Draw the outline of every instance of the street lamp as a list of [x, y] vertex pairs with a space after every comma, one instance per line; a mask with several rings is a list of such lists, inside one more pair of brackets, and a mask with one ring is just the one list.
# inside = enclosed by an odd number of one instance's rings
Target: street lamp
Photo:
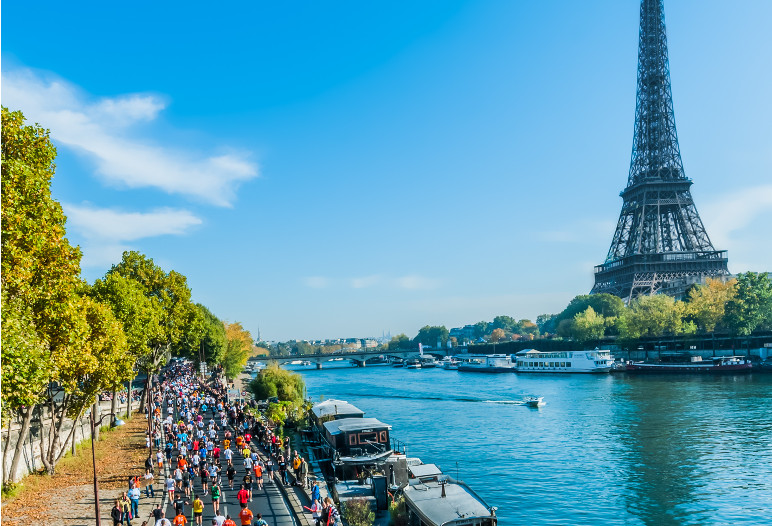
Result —
[[[95, 503], [95, 509], [96, 525], [101, 526], [101, 522], [99, 500], [95, 454], [95, 445], [96, 426], [101, 424], [102, 420], [106, 417], [111, 416], [115, 417], [115, 413], [108, 413], [101, 416], [97, 422], [95, 419], [93, 407], [89, 413], [91, 436], [92, 462], [93, 470], [93, 479]], [[124, 425], [124, 421], [116, 418], [112, 422], [112, 427], [118, 427]]]

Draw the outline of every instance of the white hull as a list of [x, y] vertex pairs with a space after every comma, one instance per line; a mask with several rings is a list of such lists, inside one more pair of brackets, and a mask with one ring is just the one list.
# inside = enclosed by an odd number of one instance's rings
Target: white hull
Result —
[[590, 351], [544, 352], [533, 350], [525, 350], [516, 354], [517, 373], [609, 373], [613, 367], [613, 358], [608, 350], [596, 350]]

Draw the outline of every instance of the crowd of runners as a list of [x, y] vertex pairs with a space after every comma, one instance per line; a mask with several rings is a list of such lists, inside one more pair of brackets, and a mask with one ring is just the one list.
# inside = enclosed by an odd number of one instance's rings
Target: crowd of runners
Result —
[[[114, 526], [130, 526], [138, 517], [139, 500], [143, 491], [146, 497], [155, 497], [156, 486], [160, 483], [168, 498], [170, 514], [159, 504], [152, 512], [147, 522], [154, 526], [203, 526], [203, 515], [211, 515], [211, 526], [269, 526], [260, 512], [253, 512], [250, 508], [256, 493], [263, 494], [266, 484], [272, 484], [274, 471], [278, 472], [279, 483], [299, 485], [311, 489], [311, 512], [317, 526], [332, 526], [340, 521], [339, 513], [329, 497], [322, 499], [316, 482], [308, 480], [308, 462], [296, 451], [292, 452], [288, 436], [283, 442], [262, 420], [251, 415], [241, 402], [228, 403], [226, 391], [218, 382], [206, 383], [196, 377], [191, 365], [178, 363], [167, 369], [162, 383], [153, 393], [151, 407], [151, 427], [146, 444], [154, 453], [146, 460], [144, 477], [129, 478], [129, 489], [116, 501], [111, 513]], [[240, 510], [232, 516], [222, 510], [225, 488], [236, 491], [235, 497]], [[290, 481], [289, 470], [293, 471], [294, 479]]]

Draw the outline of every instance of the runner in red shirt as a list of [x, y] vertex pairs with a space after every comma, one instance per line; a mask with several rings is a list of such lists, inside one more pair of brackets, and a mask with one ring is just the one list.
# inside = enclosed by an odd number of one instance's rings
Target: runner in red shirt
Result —
[[236, 497], [238, 502], [242, 505], [246, 506], [247, 503], [249, 499], [249, 492], [245, 489], [243, 485], [242, 485]]

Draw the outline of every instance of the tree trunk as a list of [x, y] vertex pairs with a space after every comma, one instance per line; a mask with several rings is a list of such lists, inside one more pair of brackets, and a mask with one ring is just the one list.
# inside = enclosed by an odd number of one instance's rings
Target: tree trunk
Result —
[[146, 382], [145, 382], [140, 400], [139, 412], [144, 413], [147, 405], [146, 402], [150, 378], [150, 374], [149, 371], [146, 371]]
[[133, 379], [129, 379], [128, 384], [127, 408], [126, 418], [128, 421], [131, 417], [132, 411], [132, 387]]
[[[94, 421], [97, 422], [101, 414], [101, 408], [97, 399], [94, 403], [91, 410], [93, 414]], [[99, 426], [95, 426], [94, 431], [94, 435], [92, 438], [94, 442], [98, 442], [100, 433]], [[111, 418], [115, 418], [115, 414], [113, 411]]]
[[[115, 385], [113, 389], [112, 396], [111, 406], [110, 410], [111, 416], [110, 415], [111, 424], [114, 424], [116, 418], [117, 406], [117, 400], [118, 396], [117, 385]], [[95, 403], [98, 404], [98, 397]]]

